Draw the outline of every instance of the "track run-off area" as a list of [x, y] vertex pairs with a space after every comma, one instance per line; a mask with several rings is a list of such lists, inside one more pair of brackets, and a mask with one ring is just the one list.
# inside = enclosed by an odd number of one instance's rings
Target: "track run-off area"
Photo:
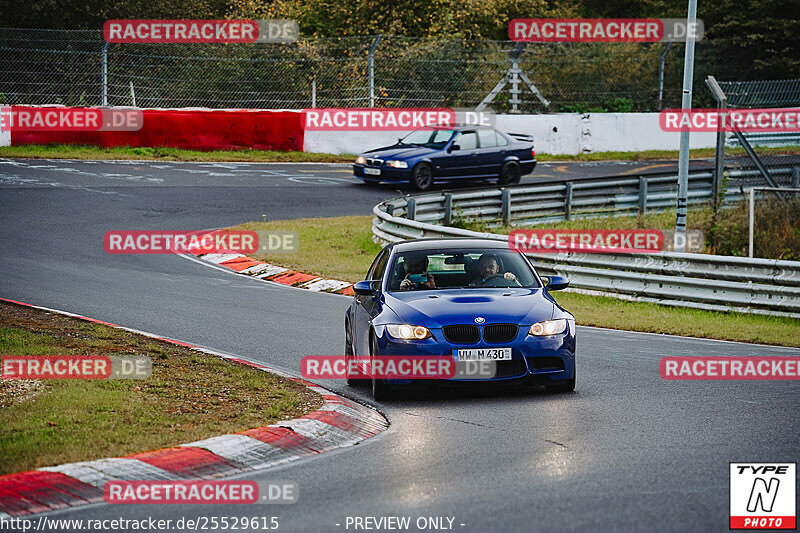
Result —
[[[297, 504], [276, 506], [94, 505], [49, 513], [51, 517], [83, 519], [278, 516], [281, 531], [346, 531], [347, 517], [409, 516], [413, 525], [418, 517], [440, 517], [456, 531], [561, 531], [582, 529], [640, 531], [720, 531], [728, 528], [728, 462], [798, 461], [800, 388], [790, 381], [664, 381], [659, 374], [659, 361], [663, 356], [800, 355], [797, 349], [578, 327], [577, 353], [578, 383], [575, 394], [549, 394], [493, 387], [373, 403], [367, 389], [352, 388], [337, 380], [319, 384], [381, 409], [391, 424], [387, 431], [358, 445], [246, 476], [255, 480], [293, 480], [300, 489]], [[344, 346], [343, 320], [348, 297], [275, 286], [173, 255], [111, 255], [104, 252], [102, 238], [108, 230], [189, 230], [229, 226], [248, 221], [369, 214], [375, 203], [398, 194], [394, 187], [366, 187], [353, 177], [348, 165], [321, 164], [110, 162], [0, 159], [0, 297], [79, 314], [180, 340], [298, 373], [303, 355], [341, 354]], [[522, 182], [584, 178], [675, 169], [671, 162], [543, 163]]]

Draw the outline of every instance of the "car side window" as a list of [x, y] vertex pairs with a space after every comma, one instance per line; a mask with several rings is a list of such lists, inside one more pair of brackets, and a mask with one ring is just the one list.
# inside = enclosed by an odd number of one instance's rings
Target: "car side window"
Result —
[[389, 255], [388, 250], [383, 250], [375, 260], [372, 265], [366, 279], [369, 280], [375, 280], [382, 279], [386, 268], [387, 262]]
[[495, 131], [497, 143], [497, 146], [504, 146], [508, 145], [508, 141], [507, 140], [501, 133]]
[[459, 145], [461, 150], [465, 150], [474, 149], [477, 147], [477, 136], [475, 131], [469, 131], [465, 132], [462, 132], [461, 136], [457, 139], [456, 143]]
[[433, 143], [446, 143], [451, 138], [453, 131], [451, 130], [436, 130], [430, 142]]
[[497, 146], [497, 141], [495, 131], [486, 129], [488, 130], [478, 130], [477, 133], [481, 148], [489, 148]]

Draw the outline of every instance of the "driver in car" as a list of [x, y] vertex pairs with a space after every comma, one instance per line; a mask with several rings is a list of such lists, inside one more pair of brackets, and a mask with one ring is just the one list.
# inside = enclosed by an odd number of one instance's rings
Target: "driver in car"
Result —
[[478, 277], [473, 280], [469, 285], [474, 287], [483, 286], [491, 277], [500, 277], [513, 282], [520, 287], [521, 284], [514, 273], [510, 272], [500, 273], [499, 263], [496, 257], [491, 254], [484, 254], [480, 256], [478, 263]]
[[409, 290], [415, 290], [436, 289], [433, 275], [426, 271], [429, 263], [427, 255], [421, 254], [422, 255], [409, 257], [403, 262], [405, 277], [401, 282], [399, 288], [404, 291]]

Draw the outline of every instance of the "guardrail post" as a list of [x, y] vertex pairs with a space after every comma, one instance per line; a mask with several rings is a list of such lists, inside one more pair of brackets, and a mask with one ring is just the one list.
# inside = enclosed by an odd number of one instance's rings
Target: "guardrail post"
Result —
[[452, 193], [445, 193], [444, 198], [444, 219], [443, 224], [446, 226], [450, 226], [452, 221]]
[[796, 166], [792, 168], [792, 187], [795, 188], [800, 188], [800, 167]]
[[639, 180], [639, 214], [642, 215], [646, 213], [647, 209], [648, 183], [646, 177], [640, 175]]
[[101, 62], [101, 105], [105, 107], [108, 105], [108, 81], [107, 62], [109, 42], [105, 42], [102, 49]]
[[416, 199], [408, 197], [407, 200], [407, 211], [406, 218], [409, 220], [415, 220]]
[[388, 204], [386, 204], [386, 213], [391, 216], [393, 216], [394, 212], [395, 205], [390, 203]]
[[565, 196], [565, 220], [570, 221], [572, 216], [571, 210], [572, 211], [573, 187], [572, 182], [568, 181], [565, 185], [566, 185]]
[[511, 202], [510, 195], [511, 191], [506, 188], [501, 189], [502, 213], [502, 220], [504, 225], [510, 225], [511, 221]]

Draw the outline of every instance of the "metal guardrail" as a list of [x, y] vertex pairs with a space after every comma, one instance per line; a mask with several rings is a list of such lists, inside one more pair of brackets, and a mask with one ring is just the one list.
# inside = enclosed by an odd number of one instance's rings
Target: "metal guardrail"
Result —
[[[543, 275], [559, 274], [569, 278], [572, 290], [633, 300], [719, 311], [733, 311], [800, 318], [800, 261], [792, 261], [667, 252], [649, 254], [528, 254], [534, 264]], [[449, 191], [396, 198], [374, 206], [373, 233], [382, 243], [410, 239], [440, 237], [476, 237], [507, 241], [507, 235], [475, 231], [448, 226], [462, 217], [497, 224], [532, 224], [573, 218], [635, 213], [675, 206], [675, 176], [660, 175], [628, 178], [613, 177], [576, 182], [454, 192]], [[711, 172], [695, 172], [690, 175], [689, 203], [708, 202], [711, 198]], [[742, 198], [741, 190], [729, 186], [725, 194], [726, 201]], [[728, 178], [747, 178], [752, 171], [731, 171]]]

